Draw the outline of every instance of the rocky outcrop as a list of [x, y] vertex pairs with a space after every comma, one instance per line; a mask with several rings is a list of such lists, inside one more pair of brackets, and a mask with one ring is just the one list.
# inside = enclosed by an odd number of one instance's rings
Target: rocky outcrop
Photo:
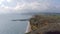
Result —
[[[47, 34], [49, 32], [53, 32], [56, 33], [54, 32], [59, 32], [60, 34], [60, 16], [53, 15], [55, 16], [49, 15], [51, 16], [47, 15], [35, 15], [34, 17], [30, 19], [30, 23], [32, 31], [27, 34]], [[52, 33], [51, 33], [51, 34], [52, 34]]]

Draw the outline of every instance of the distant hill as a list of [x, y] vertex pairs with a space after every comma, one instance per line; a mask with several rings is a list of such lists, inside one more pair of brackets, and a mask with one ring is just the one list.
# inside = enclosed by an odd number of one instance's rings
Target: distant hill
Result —
[[40, 15], [44, 14], [45, 15], [60, 15], [60, 13], [56, 13], [50, 12], [32, 12], [28, 13], [22, 13], [22, 15]]

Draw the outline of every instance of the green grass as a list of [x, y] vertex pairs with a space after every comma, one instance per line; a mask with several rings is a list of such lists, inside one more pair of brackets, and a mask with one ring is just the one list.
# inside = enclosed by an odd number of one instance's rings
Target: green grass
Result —
[[[35, 15], [34, 17], [30, 19], [30, 23], [32, 27], [31, 27], [32, 29], [32, 30], [40, 28], [40, 25], [41, 27], [45, 25], [44, 22], [52, 23], [56, 23], [60, 22], [60, 16], [54, 15]], [[33, 25], [34, 26], [32, 26], [32, 25]]]

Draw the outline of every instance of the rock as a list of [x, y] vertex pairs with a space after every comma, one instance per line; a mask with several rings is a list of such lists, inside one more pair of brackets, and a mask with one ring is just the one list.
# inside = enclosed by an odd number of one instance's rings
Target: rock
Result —
[[33, 30], [28, 34], [44, 34], [48, 32], [50, 32], [59, 31], [60, 33], [60, 16], [49, 16], [41, 15], [38, 15], [34, 16], [34, 18], [31, 18], [30, 21], [31, 29]]

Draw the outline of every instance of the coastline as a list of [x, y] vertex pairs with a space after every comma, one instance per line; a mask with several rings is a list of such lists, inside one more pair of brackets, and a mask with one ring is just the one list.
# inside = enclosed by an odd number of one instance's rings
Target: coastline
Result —
[[29, 33], [31, 30], [31, 26], [29, 20], [28, 23], [25, 33]]

